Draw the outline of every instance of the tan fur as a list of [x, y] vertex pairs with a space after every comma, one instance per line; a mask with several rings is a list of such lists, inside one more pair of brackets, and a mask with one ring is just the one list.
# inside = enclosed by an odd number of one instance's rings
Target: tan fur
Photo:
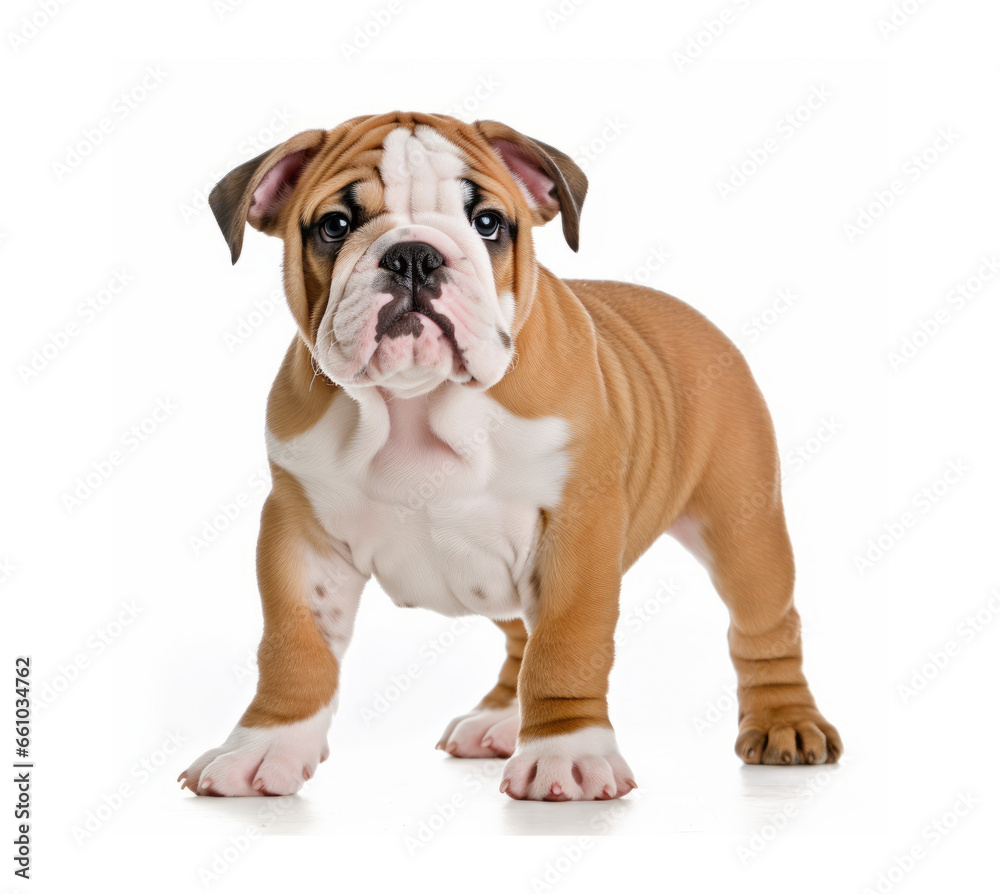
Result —
[[479, 707], [485, 709], [506, 707], [517, 697], [517, 683], [526, 642], [528, 635], [523, 622], [519, 619], [509, 621], [500, 621], [496, 624], [506, 633], [506, 643], [507, 657], [501, 668], [496, 686], [480, 701]]
[[[285, 239], [285, 288], [299, 331], [279, 372], [268, 403], [268, 427], [281, 440], [311, 429], [333, 399], [349, 399], [314, 367], [310, 353], [329, 288], [331, 269], [304, 244], [299, 230], [349, 182], [361, 181], [358, 198], [375, 217], [383, 198], [376, 170], [385, 133], [401, 124], [430, 123], [465, 152], [472, 179], [504, 206], [521, 227], [511, 252], [493, 261], [497, 285], [517, 295], [513, 328], [518, 362], [488, 393], [520, 418], [560, 417], [570, 423], [572, 468], [557, 510], [545, 514], [534, 579], [537, 610], [529, 638], [521, 621], [504, 622], [508, 655], [496, 687], [481, 701], [484, 708], [509, 704], [516, 691], [521, 707], [520, 742], [595, 726], [610, 727], [606, 698], [622, 574], [682, 515], [699, 524], [713, 580], [731, 614], [730, 649], [739, 680], [740, 726], [737, 753], [751, 764], [835, 761], [842, 750], [838, 734], [817, 710], [802, 673], [798, 616], [793, 605], [794, 566], [781, 504], [777, 449], [767, 409], [744, 360], [732, 343], [699, 313], [676, 299], [650, 289], [611, 282], [562, 281], [535, 263], [529, 227], [545, 217], [529, 207], [486, 137], [502, 132], [504, 139], [521, 136], [498, 124], [469, 125], [441, 116], [394, 113], [350, 121], [326, 134], [311, 132], [293, 144], [297, 152], [307, 145], [311, 160], [281, 214], [260, 227]], [[262, 522], [258, 570], [266, 619], [258, 694], [242, 722], [254, 726], [307, 717], [336, 692], [337, 667], [309, 614], [297, 571], [303, 547], [330, 548], [295, 478], [278, 469]], [[566, 222], [567, 201], [581, 202], [587, 181], [568, 159], [546, 156], [564, 176], [559, 196], [569, 241], [576, 241], [575, 221]], [[231, 184], [216, 215], [242, 233], [248, 200]], [[259, 174], [250, 169], [240, 176], [245, 190]], [[240, 242], [231, 231], [226, 235], [237, 257]], [[281, 146], [260, 159], [281, 158]]]
[[[799, 620], [792, 601], [794, 565], [781, 506], [778, 455], [768, 411], [744, 360], [732, 343], [700, 314], [676, 299], [648, 288], [608, 282], [560, 281], [543, 269], [532, 315], [518, 339], [522, 360], [491, 392], [510, 410], [529, 417], [558, 414], [573, 421], [575, 468], [558, 511], [549, 518], [538, 570], [543, 608], [527, 646], [519, 683], [522, 711], [521, 735], [528, 738], [608, 723], [605, 700], [621, 574], [683, 514], [699, 520], [713, 567], [712, 579], [731, 612], [730, 647], [739, 682], [741, 732], [736, 750], [747, 762], [791, 762], [799, 751], [802, 761], [836, 760], [842, 747], [835, 729], [820, 716], [802, 674]], [[553, 645], [570, 642], [571, 650]]]
[[314, 621], [307, 595], [314, 583], [303, 574], [308, 549], [322, 553], [330, 549], [328, 539], [316, 520], [301, 487], [294, 477], [272, 464], [273, 487], [263, 509], [258, 547], [258, 581], [263, 603], [265, 632], [258, 651], [259, 682], [255, 698], [241, 719], [241, 724], [250, 727], [289, 723], [309, 717], [330, 702], [337, 690], [339, 671], [337, 662]]

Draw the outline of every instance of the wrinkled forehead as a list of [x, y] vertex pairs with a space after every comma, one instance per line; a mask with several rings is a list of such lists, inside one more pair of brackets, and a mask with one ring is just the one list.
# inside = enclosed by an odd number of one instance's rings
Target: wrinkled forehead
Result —
[[457, 145], [428, 125], [418, 124], [411, 130], [402, 126], [389, 132], [384, 141], [378, 172], [384, 188], [384, 204], [387, 210], [404, 218], [423, 213], [462, 214], [467, 196], [463, 194], [461, 182], [470, 169]]
[[388, 212], [406, 221], [423, 214], [465, 215], [473, 189], [495, 195], [513, 215], [519, 208], [517, 190], [510, 188], [509, 175], [490, 147], [456, 122], [450, 127], [424, 122], [389, 122], [378, 124], [367, 121], [330, 132], [326, 142], [309, 170], [303, 193], [302, 219], [307, 220], [323, 210], [332, 197], [351, 187], [351, 198], [370, 212]]

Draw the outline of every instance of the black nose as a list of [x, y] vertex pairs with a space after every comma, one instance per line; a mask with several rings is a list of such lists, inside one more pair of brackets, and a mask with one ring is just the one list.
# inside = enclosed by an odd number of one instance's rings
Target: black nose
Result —
[[405, 242], [395, 244], [386, 251], [380, 261], [379, 266], [393, 273], [399, 281], [408, 284], [414, 293], [423, 287], [433, 286], [433, 272], [444, 265], [443, 256], [431, 245], [421, 242]]

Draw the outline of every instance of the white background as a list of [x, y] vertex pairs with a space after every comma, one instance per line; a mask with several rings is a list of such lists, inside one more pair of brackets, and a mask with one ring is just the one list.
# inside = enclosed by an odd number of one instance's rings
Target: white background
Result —
[[[33, 881], [17, 882], [4, 844], [4, 891], [370, 890], [646, 890], [987, 891], [998, 822], [996, 689], [1000, 571], [996, 565], [998, 276], [972, 282], [983, 262], [1000, 255], [997, 7], [984, 1], [942, 2], [805, 4], [784, 0], [647, 5], [638, 3], [490, 4], [400, 0], [366, 46], [356, 32], [389, 2], [343, 10], [323, 2], [69, 3], [48, 17], [41, 1], [14, 0], [2, 12], [3, 180], [0, 232], [4, 500], [0, 528], [3, 665], [11, 683], [14, 655], [31, 654], [34, 668]], [[331, 758], [298, 797], [284, 801], [196, 799], [173, 781], [194, 756], [223, 739], [251, 697], [261, 620], [252, 567], [258, 514], [266, 492], [263, 418], [266, 393], [294, 328], [283, 304], [267, 309], [279, 281], [280, 243], [250, 231], [235, 269], [204, 200], [224, 172], [298, 131], [396, 107], [499, 119], [582, 159], [590, 181], [578, 256], [562, 243], [557, 225], [535, 234], [538, 257], [560, 275], [643, 280], [694, 304], [741, 344], [770, 403], [782, 450], [809, 677], [821, 708], [845, 736], [846, 758], [838, 768], [746, 768], [731, 751], [737, 729], [723, 607], [700, 567], [672, 542], [659, 542], [625, 579], [622, 638], [611, 683], [611, 716], [641, 789], [615, 804], [516, 804], [497, 792], [501, 762], [460, 762], [432, 749], [449, 717], [470, 707], [494, 681], [503, 642], [489, 623], [400, 611], [372, 584], [346, 664]], [[74, 507], [64, 498], [115, 450], [122, 462]], [[122, 270], [128, 282], [97, 314], [83, 308]], [[745, 161], [750, 175], [726, 196], [720, 188]], [[902, 366], [889, 358], [908, 338], [920, 344]], [[864, 569], [857, 562], [883, 534], [883, 555]], [[949, 313], [932, 337], [918, 333], [940, 308]], [[979, 289], [963, 308], [953, 303], [960, 284]], [[12, 842], [14, 819], [4, 807], [2, 841]], [[159, 400], [173, 409], [148, 422]], [[14, 761], [10, 731], [0, 754]], [[129, 604], [138, 616], [114, 626]]]

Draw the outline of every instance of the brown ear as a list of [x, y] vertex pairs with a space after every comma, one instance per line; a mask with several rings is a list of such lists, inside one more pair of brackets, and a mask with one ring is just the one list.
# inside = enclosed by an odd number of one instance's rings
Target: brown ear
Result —
[[562, 225], [564, 236], [572, 250], [577, 251], [579, 246], [579, 225], [580, 213], [588, 185], [587, 177], [576, 163], [566, 154], [540, 141], [530, 138], [499, 122], [485, 120], [475, 122], [476, 127], [499, 155], [530, 203], [538, 224], [549, 222], [557, 213], [562, 213]]
[[240, 257], [246, 222], [261, 231], [269, 233], [279, 211], [289, 197], [306, 164], [316, 152], [326, 134], [324, 130], [311, 130], [297, 134], [282, 144], [235, 168], [214, 187], [209, 196], [209, 204], [231, 250], [232, 264]]

